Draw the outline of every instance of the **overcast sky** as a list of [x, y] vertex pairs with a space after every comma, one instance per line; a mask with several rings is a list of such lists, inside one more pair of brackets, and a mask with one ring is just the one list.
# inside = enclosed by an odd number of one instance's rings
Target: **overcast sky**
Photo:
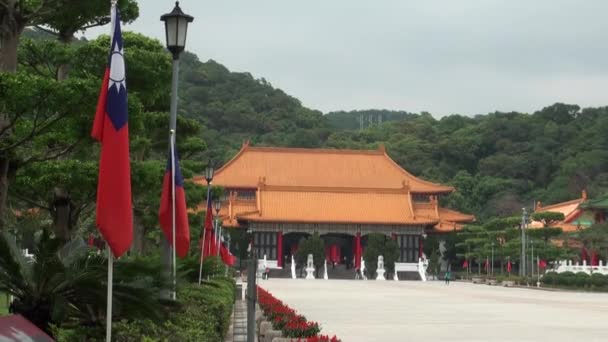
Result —
[[[608, 105], [608, 1], [604, 0], [366, 0], [313, 0], [299, 1], [277, 0], [184, 0], [179, 3], [185, 12], [195, 17], [188, 33], [187, 49], [197, 54], [201, 60], [214, 59], [234, 71], [248, 71], [258, 78], [263, 77], [275, 86], [300, 99], [304, 105], [322, 111], [382, 108], [417, 112], [428, 111], [437, 117], [454, 113], [470, 115], [509, 110], [531, 112], [556, 102], [576, 103], [583, 107]], [[140, 19], [125, 28], [164, 40], [164, 28], [158, 17], [173, 8], [174, 1], [156, 0], [139, 0]], [[90, 38], [108, 30], [107, 26], [87, 33]]]

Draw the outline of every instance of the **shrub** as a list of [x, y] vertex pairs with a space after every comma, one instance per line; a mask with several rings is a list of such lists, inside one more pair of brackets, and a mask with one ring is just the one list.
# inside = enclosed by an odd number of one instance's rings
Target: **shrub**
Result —
[[571, 286], [575, 285], [575, 274], [572, 272], [562, 272], [564, 273], [560, 273], [556, 280], [556, 285], [567, 286]]
[[[216, 278], [205, 283], [201, 286], [191, 284], [178, 288], [178, 302], [166, 307], [168, 314], [168, 319], [161, 323], [157, 323], [147, 319], [129, 321], [125, 320], [113, 322], [113, 341], [121, 342], [136, 341], [221, 341], [225, 335], [229, 325], [234, 296], [235, 285], [233, 279], [221, 278]], [[87, 341], [104, 341], [105, 330], [102, 326], [90, 327], [82, 326], [71, 329], [63, 329], [55, 328], [53, 332], [58, 342]]]
[[541, 279], [541, 282], [546, 285], [555, 285], [558, 277], [559, 276], [557, 273], [553, 272], [548, 272], [544, 274]]
[[[15, 297], [9, 309], [12, 313], [20, 314], [46, 332], [51, 333], [51, 326], [64, 324], [81, 325], [94, 325], [104, 321], [105, 316], [106, 298], [107, 260], [102, 256], [94, 255], [81, 239], [75, 239], [65, 244], [62, 240], [51, 237], [47, 230], [43, 230], [33, 249], [34, 258], [30, 263], [16, 246], [12, 237], [6, 233], [0, 234], [0, 290]], [[114, 275], [114, 315], [117, 319], [129, 317], [159, 320], [163, 317], [158, 301], [156, 282], [149, 272], [139, 271], [139, 267], [134, 267], [132, 272], [123, 272], [123, 266], [129, 266], [121, 260], [117, 262], [116, 271]]]
[[575, 278], [574, 285], [578, 287], [585, 287], [590, 284], [590, 276], [587, 274], [583, 272], [579, 272], [575, 274]]
[[[200, 264], [200, 255], [198, 256], [190, 256], [180, 261], [178, 269], [179, 269], [179, 276], [193, 283], [198, 283]], [[223, 263], [220, 257], [214, 256], [204, 258], [202, 272], [202, 278], [206, 279], [219, 276], [223, 277], [226, 273], [226, 267]], [[231, 270], [228, 275], [232, 274]]]
[[301, 240], [298, 246], [298, 249], [295, 256], [298, 267], [305, 267], [307, 262], [308, 254], [312, 254], [314, 266], [317, 274], [323, 267], [325, 259], [325, 255], [324, 242], [320, 237], [318, 233], [314, 233], [314, 234], [306, 239]]
[[592, 273], [590, 281], [594, 288], [600, 288], [605, 287], [608, 283], [608, 276], [598, 273]]
[[372, 277], [376, 274], [378, 256], [383, 255], [385, 268], [389, 274], [394, 271], [394, 264], [397, 260], [399, 256], [399, 248], [397, 242], [382, 234], [376, 233], [367, 235], [367, 245], [364, 251], [363, 256], [365, 262], [366, 270], [369, 276]]

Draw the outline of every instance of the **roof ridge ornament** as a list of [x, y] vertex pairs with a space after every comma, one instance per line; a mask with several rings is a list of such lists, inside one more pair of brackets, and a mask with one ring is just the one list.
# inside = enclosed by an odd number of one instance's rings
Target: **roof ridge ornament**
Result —
[[247, 140], [244, 140], [242, 144], [242, 148], [247, 148], [251, 146], [250, 139], [245, 139]]
[[588, 195], [586, 190], [584, 188], [581, 192], [581, 197], [585, 202], [588, 198]]

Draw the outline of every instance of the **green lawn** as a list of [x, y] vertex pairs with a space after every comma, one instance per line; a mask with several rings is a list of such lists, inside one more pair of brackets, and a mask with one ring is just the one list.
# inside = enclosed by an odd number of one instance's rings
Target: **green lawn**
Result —
[[7, 302], [8, 298], [7, 297], [4, 293], [0, 293], [0, 315], [7, 315], [8, 313]]

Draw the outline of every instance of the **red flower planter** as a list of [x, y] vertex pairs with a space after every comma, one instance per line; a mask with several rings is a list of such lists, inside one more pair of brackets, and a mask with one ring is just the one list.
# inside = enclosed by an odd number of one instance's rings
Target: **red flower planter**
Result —
[[292, 309], [265, 290], [258, 286], [257, 291], [258, 302], [265, 316], [271, 323], [274, 329], [282, 331], [285, 337], [299, 338], [299, 341], [306, 342], [341, 342], [336, 336], [330, 337], [323, 335], [319, 335], [320, 328], [317, 322], [307, 321], [304, 316], [298, 314]]

